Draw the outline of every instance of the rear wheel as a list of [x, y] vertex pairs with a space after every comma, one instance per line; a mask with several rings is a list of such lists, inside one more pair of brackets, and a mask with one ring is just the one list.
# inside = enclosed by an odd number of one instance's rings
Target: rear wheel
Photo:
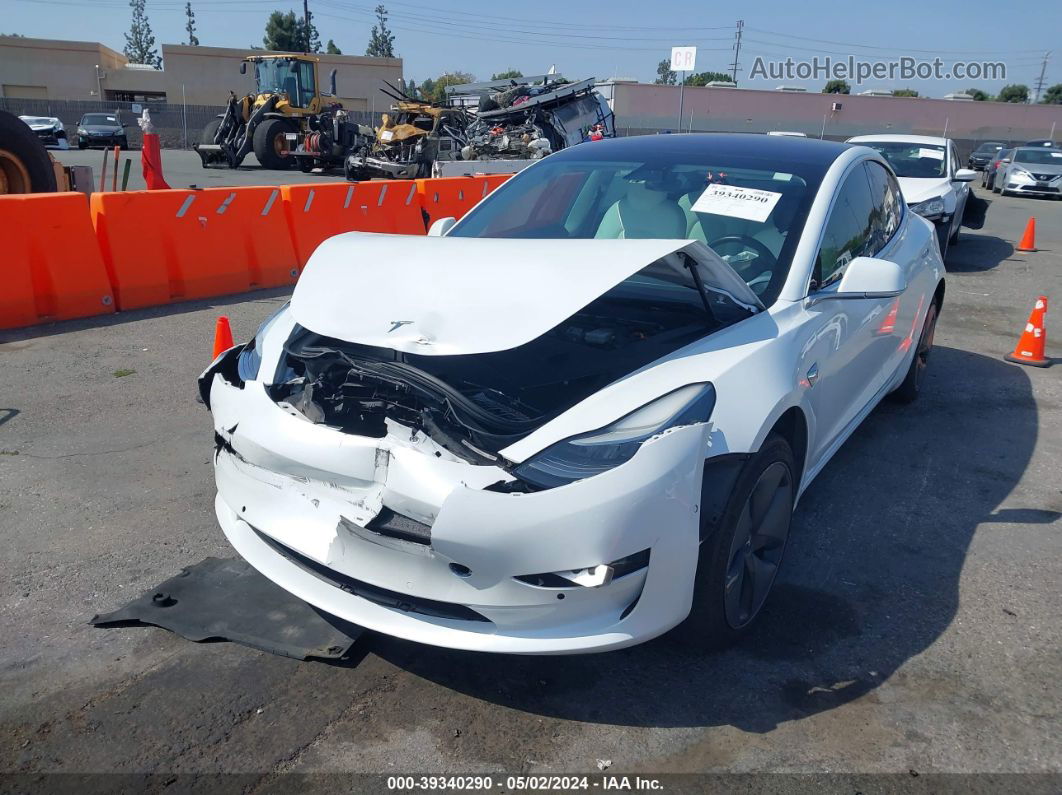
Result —
[[735, 484], [720, 522], [701, 545], [691, 613], [680, 629], [682, 642], [702, 648], [718, 648], [733, 643], [750, 628], [760, 613], [773, 584], [786, 547], [796, 493], [797, 473], [792, 450], [785, 438], [771, 434], [757, 453], [746, 463]]
[[211, 121], [206, 124], [203, 129], [200, 136], [200, 144], [214, 144], [217, 131], [220, 127], [223, 120], [219, 118]]
[[294, 158], [288, 156], [286, 134], [294, 131], [293, 127], [286, 121], [282, 119], [266, 119], [260, 123], [254, 131], [253, 142], [253, 149], [256, 157], [263, 168], [275, 170], [286, 170], [292, 167]]
[[934, 302], [930, 306], [925, 318], [922, 329], [912, 361], [904, 380], [897, 389], [890, 394], [890, 398], [897, 402], [904, 403], [911, 403], [918, 397], [932, 348], [938, 314], [938, 305]]
[[15, 116], [4, 112], [0, 112], [0, 194], [11, 194], [45, 192], [54, 192], [58, 189], [51, 158], [35, 133], [22, 121]]

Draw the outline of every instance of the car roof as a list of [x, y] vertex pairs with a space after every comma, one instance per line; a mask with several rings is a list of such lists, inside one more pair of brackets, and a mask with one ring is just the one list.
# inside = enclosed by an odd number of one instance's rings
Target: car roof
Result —
[[700, 156], [708, 146], [714, 157], [751, 157], [768, 155], [781, 163], [787, 161], [827, 166], [852, 147], [844, 143], [800, 137], [734, 133], [698, 133], [694, 134], [666, 134], [630, 136], [585, 143], [566, 148], [550, 155], [550, 159], [579, 159], [592, 152], [595, 157], [639, 158], [648, 153], [666, 154], [679, 157], [686, 153]]
[[848, 139], [848, 142], [853, 144], [869, 142], [889, 142], [919, 144], [929, 144], [941, 146], [946, 146], [950, 140], [945, 138], [928, 136], [893, 134], [875, 134], [871, 135], [856, 136]]

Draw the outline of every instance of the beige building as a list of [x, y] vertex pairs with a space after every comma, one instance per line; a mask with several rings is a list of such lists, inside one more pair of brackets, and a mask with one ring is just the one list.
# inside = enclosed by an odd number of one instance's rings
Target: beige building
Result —
[[[100, 100], [112, 102], [141, 102], [219, 106], [224, 104], [230, 90], [241, 96], [254, 86], [253, 74], [241, 75], [238, 67], [243, 58], [264, 51], [162, 44], [163, 70], [128, 63], [124, 55], [99, 43], [0, 36], [0, 97], [14, 99], [57, 100]], [[368, 111], [389, 107], [390, 99], [380, 92], [384, 80], [394, 83], [402, 77], [402, 59], [318, 54], [320, 61], [320, 78], [327, 92], [330, 70], [337, 70], [337, 95], [347, 109]]]

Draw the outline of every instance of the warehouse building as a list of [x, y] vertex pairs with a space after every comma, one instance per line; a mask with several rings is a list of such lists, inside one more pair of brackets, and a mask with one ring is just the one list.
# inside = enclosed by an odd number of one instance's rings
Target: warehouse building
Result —
[[[162, 44], [161, 51], [164, 69], [160, 70], [128, 62], [124, 55], [99, 43], [0, 36], [0, 98], [12, 100], [63, 101], [94, 101], [110, 107], [115, 103], [145, 103], [153, 109], [160, 104], [223, 106], [230, 90], [241, 96], [254, 88], [253, 74], [241, 75], [238, 67], [243, 58], [264, 52], [257, 50]], [[337, 70], [337, 94], [344, 107], [356, 111], [370, 111], [387, 107], [391, 101], [380, 90], [384, 81], [395, 82], [402, 77], [402, 60], [398, 58], [378, 58], [328, 54], [315, 54], [320, 60], [321, 78], [327, 89], [327, 76], [332, 69]]]

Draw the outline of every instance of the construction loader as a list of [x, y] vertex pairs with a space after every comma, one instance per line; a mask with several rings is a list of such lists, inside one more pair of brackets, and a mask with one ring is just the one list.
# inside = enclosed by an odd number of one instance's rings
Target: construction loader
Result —
[[240, 65], [240, 73], [245, 75], [249, 64], [254, 70], [257, 91], [240, 98], [231, 92], [225, 112], [203, 128], [200, 143], [194, 145], [205, 167], [217, 166], [238, 168], [251, 150], [264, 169], [285, 170], [297, 165], [306, 172], [317, 166], [342, 166], [346, 153], [359, 144], [360, 137], [373, 134], [371, 129], [349, 122], [346, 111], [334, 101], [336, 73], [333, 69], [330, 76], [330, 90], [327, 94], [320, 92], [319, 59], [304, 55], [285, 54], [247, 57]]

